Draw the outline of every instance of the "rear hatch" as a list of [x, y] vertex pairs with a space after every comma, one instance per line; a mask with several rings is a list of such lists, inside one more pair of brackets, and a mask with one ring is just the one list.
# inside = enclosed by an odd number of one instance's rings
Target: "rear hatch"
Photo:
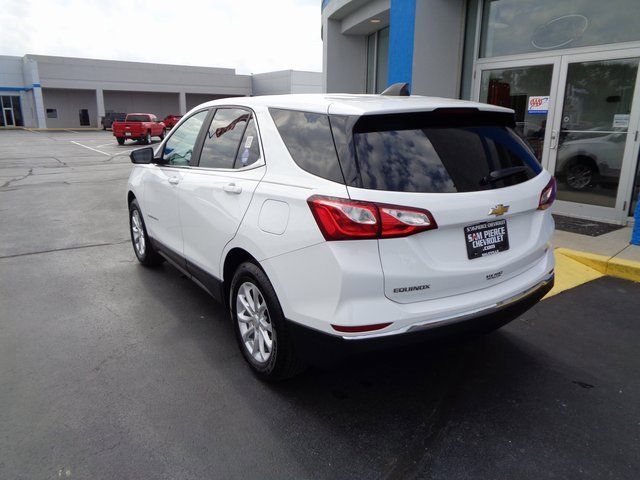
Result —
[[347, 183], [351, 199], [428, 210], [435, 221], [437, 228], [400, 238], [383, 238], [378, 240], [387, 298], [402, 303], [411, 303], [474, 291], [508, 280], [527, 270], [541, 260], [547, 250], [550, 222], [545, 222], [545, 212], [538, 209], [542, 192], [552, 179], [540, 166], [529, 149], [513, 130], [513, 117], [510, 113], [485, 112], [474, 109], [439, 109], [429, 112], [362, 116], [349, 122], [351, 131], [347, 137], [351, 147], [341, 152], [352, 151], [357, 171]]

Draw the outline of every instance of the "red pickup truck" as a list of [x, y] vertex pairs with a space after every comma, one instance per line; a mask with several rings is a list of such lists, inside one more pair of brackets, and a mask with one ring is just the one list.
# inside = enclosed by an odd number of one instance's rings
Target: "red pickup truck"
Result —
[[134, 139], [150, 145], [152, 137], [159, 137], [161, 141], [165, 137], [166, 129], [164, 123], [158, 121], [155, 115], [146, 113], [131, 113], [126, 115], [125, 122], [114, 122], [112, 126], [113, 134], [116, 137], [118, 144], [123, 145], [126, 139]]
[[179, 121], [182, 117], [181, 115], [168, 115], [163, 119], [163, 123], [164, 123], [167, 129], [172, 129]]

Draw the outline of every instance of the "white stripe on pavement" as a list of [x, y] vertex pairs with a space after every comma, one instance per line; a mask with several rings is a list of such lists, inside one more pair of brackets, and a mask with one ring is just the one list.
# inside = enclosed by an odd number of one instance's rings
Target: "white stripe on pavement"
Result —
[[87, 146], [75, 141], [71, 141], [69, 142], [77, 145], [91, 150], [108, 156], [113, 156], [109, 153], [107, 153], [97, 149]]

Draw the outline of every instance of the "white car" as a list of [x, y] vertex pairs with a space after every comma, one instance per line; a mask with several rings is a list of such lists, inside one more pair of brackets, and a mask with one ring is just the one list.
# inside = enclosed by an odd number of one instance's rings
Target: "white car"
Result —
[[514, 131], [514, 112], [500, 107], [454, 100], [414, 96], [315, 94], [220, 99], [200, 105], [185, 115], [154, 152], [151, 146], [134, 151], [128, 189], [131, 235], [136, 256], [144, 266], [167, 260], [228, 307], [242, 354], [257, 374], [276, 380], [296, 374], [309, 359], [417, 341], [464, 331], [487, 331], [501, 326], [534, 305], [554, 284], [554, 259], [550, 245], [554, 224], [549, 208], [555, 199], [556, 183]]

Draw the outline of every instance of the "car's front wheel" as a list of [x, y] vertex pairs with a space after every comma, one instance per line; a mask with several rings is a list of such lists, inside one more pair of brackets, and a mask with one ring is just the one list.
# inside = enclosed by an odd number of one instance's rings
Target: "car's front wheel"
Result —
[[155, 266], [161, 264], [163, 259], [154, 248], [149, 238], [140, 208], [137, 201], [134, 198], [129, 205], [129, 214], [131, 239], [134, 251], [139, 262], [146, 266]]
[[590, 163], [578, 160], [567, 167], [565, 172], [566, 178], [566, 182], [569, 188], [573, 190], [583, 190], [593, 185], [595, 180], [596, 174], [595, 168]]
[[266, 275], [255, 263], [245, 262], [239, 266], [234, 275], [230, 289], [229, 306], [239, 347], [245, 359], [257, 375], [266, 380], [281, 380], [295, 375], [304, 369], [304, 364], [296, 354], [294, 346], [286, 327], [286, 322], [274, 289]]

